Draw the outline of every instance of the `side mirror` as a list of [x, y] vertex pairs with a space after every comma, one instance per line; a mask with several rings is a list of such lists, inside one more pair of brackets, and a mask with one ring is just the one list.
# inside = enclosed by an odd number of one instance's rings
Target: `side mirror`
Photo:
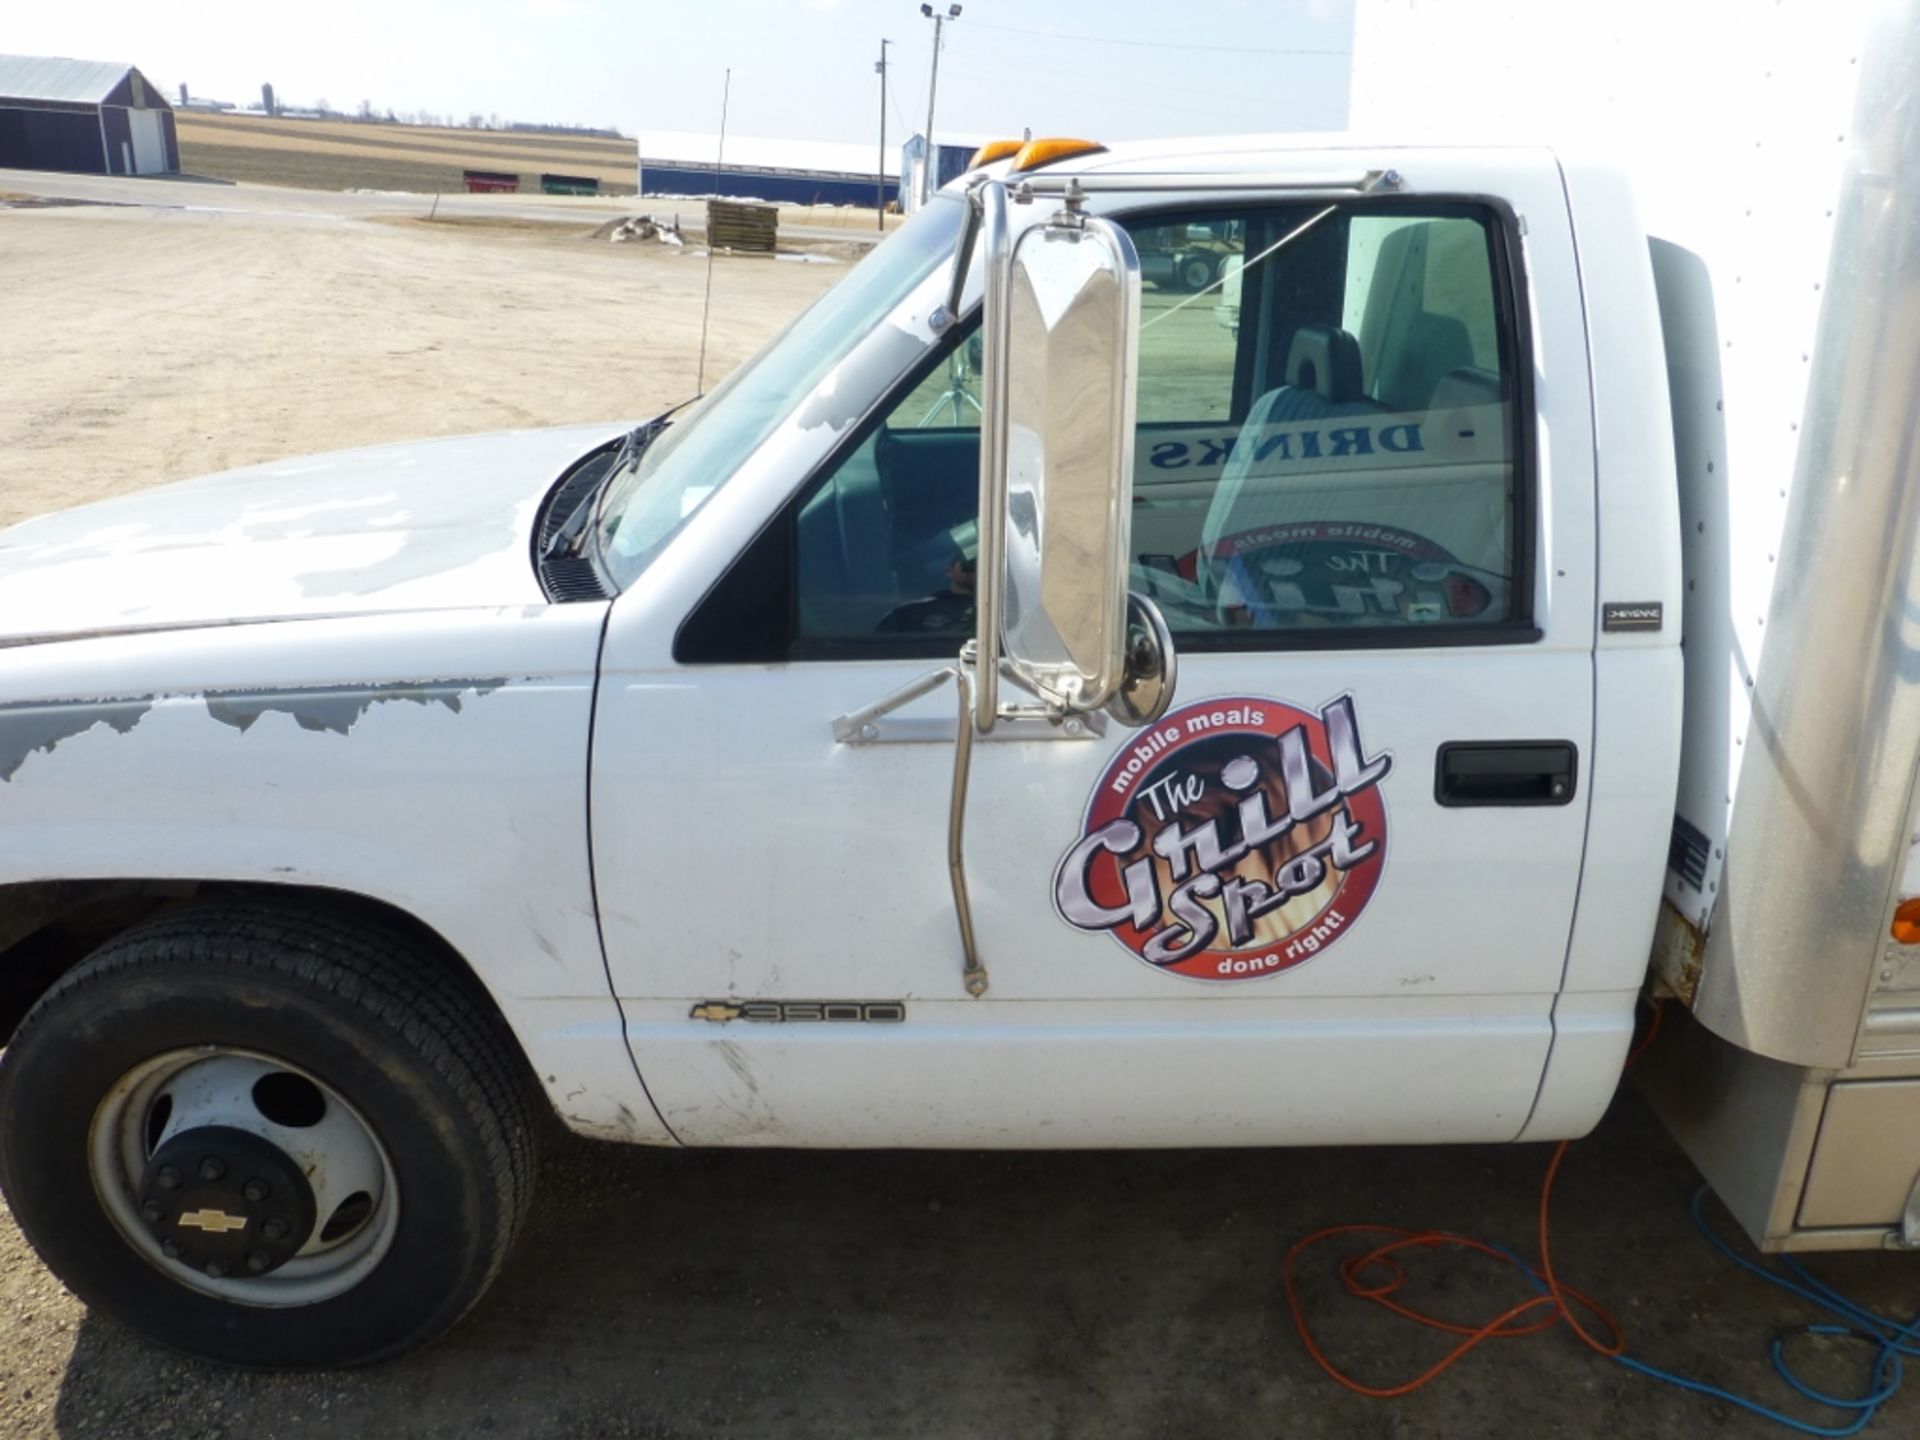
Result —
[[1150, 602], [1135, 596], [1131, 627], [1128, 585], [1135, 418], [1134, 397], [1141, 303], [1138, 254], [1124, 229], [1069, 204], [1010, 243], [1005, 187], [990, 183], [982, 191], [987, 280], [981, 489], [976, 726], [986, 731], [997, 717], [997, 662], [1003, 655], [1012, 673], [1056, 715], [1107, 709], [1121, 723], [1140, 724], [1171, 695], [1172, 659], [1164, 626]]

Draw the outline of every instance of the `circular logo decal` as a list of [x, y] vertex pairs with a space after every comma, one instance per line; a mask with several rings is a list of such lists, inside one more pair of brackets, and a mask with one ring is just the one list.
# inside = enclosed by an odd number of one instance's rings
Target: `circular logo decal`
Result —
[[1391, 753], [1364, 750], [1352, 698], [1343, 694], [1314, 713], [1267, 697], [1216, 698], [1185, 705], [1131, 738], [1102, 775], [1092, 795], [1080, 837], [1061, 860], [1054, 881], [1055, 904], [1063, 920], [1086, 933], [1104, 932], [1154, 968], [1195, 979], [1231, 982], [1281, 973], [1323, 952], [1355, 923], [1378, 886], [1386, 855], [1387, 816], [1379, 785], [1392, 768]]
[[1388, 525], [1351, 522], [1292, 522], [1247, 530], [1220, 538], [1206, 551], [1194, 550], [1175, 563], [1181, 576], [1196, 581], [1204, 562], [1218, 595], [1247, 611], [1249, 624], [1269, 628], [1299, 623], [1301, 616], [1312, 615], [1332, 623], [1377, 623], [1382, 617], [1411, 623], [1445, 623], [1500, 618], [1507, 606], [1505, 577], [1467, 564], [1428, 538]]

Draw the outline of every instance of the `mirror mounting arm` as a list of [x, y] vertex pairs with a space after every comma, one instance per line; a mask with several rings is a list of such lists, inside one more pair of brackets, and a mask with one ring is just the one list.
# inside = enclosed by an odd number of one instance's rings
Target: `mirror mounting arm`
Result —
[[988, 988], [988, 974], [979, 956], [964, 862], [964, 827], [974, 731], [972, 720], [974, 673], [962, 652], [962, 663], [954, 670], [958, 695], [958, 721], [951, 787], [948, 835], [948, 863], [950, 884], [963, 951], [963, 985], [968, 996], [979, 998]]
[[[1005, 347], [990, 340], [984, 351], [981, 378], [981, 466], [977, 516], [976, 629], [971, 649], [975, 672], [973, 684], [973, 726], [982, 736], [992, 731], [999, 715], [1001, 597], [1005, 578], [1004, 510], [1007, 485], [1005, 461], [1007, 410]], [[979, 188], [981, 242], [986, 263], [983, 329], [990, 338], [1003, 334], [1009, 314], [1009, 285], [1004, 262], [1010, 239], [1006, 186], [988, 181]]]
[[982, 204], [981, 195], [985, 180], [976, 180], [968, 189], [964, 202], [967, 208], [962, 230], [955, 247], [953, 265], [944, 302], [935, 306], [928, 318], [929, 329], [936, 335], [944, 333], [959, 317], [963, 290], [972, 255], [981, 229]]

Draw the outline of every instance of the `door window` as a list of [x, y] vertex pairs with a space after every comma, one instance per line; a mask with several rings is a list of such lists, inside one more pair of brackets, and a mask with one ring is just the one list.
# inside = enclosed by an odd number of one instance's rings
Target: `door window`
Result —
[[[1525, 563], [1532, 550], [1518, 383], [1521, 372], [1499, 220], [1482, 205], [1388, 205], [1250, 207], [1154, 214], [1129, 220], [1145, 279], [1138, 377], [1132, 585], [1157, 599], [1185, 649], [1468, 643], [1533, 636]], [[766, 659], [851, 654], [949, 656], [972, 631], [979, 445], [979, 334], [968, 328], [798, 496], [788, 514], [735, 569], [761, 590], [753, 641], [681, 648], [684, 659]], [[719, 616], [729, 613], [724, 584], [710, 601]]]

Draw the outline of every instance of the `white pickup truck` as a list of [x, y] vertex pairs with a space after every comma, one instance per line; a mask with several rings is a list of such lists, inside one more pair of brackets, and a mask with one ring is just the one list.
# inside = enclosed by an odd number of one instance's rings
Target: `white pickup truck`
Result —
[[[1920, 140], [1880, 87], [1913, 84], [1920, 6], [1900, 4], [1870, 46], [1801, 46], [1796, 94], [1841, 127], [1757, 229], [1741, 194], [1700, 181], [1669, 231], [1639, 201], [1673, 189], [1543, 148], [1378, 146], [1337, 139], [1032, 144], [953, 183], [768, 347], [693, 407], [649, 422], [390, 447], [262, 466], [26, 522], [0, 539], [0, 1184], [39, 1254], [85, 1301], [170, 1345], [242, 1365], [339, 1365], [391, 1355], [453, 1325], [491, 1281], [532, 1199], [537, 1106], [584, 1135], [658, 1146], [1080, 1147], [1516, 1141], [1581, 1135], [1614, 1095], [1642, 992], [1663, 988], [1690, 1008], [1648, 1062], [1655, 1101], [1756, 1239], [1776, 1249], [1916, 1243], [1920, 1218], [1920, 869], [1909, 859], [1920, 714], [1915, 618]], [[1175, 224], [1244, 237], [1231, 285], [1143, 295], [1131, 231]], [[1754, 83], [1736, 118], [1762, 138], [1813, 122]]]

